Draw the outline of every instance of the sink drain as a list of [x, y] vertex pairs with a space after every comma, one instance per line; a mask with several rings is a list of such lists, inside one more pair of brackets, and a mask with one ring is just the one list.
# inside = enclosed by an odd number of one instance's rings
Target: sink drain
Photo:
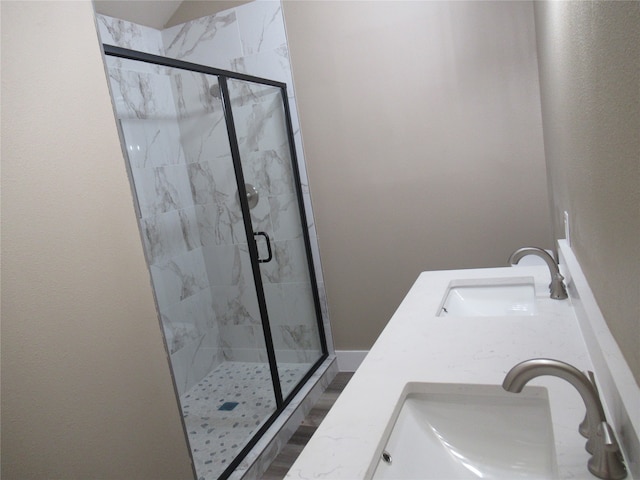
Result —
[[392, 463], [392, 459], [391, 455], [388, 451], [384, 450], [381, 457], [383, 461], [389, 465], [393, 464]]

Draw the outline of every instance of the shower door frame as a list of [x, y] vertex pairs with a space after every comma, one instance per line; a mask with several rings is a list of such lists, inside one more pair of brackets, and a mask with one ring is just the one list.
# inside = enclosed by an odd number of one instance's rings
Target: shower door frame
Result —
[[[328, 356], [328, 350], [322, 315], [304, 202], [287, 93], [286, 83], [183, 61], [167, 57], [150, 54], [111, 45], [103, 44], [104, 55], [215, 76], [220, 86], [223, 108], [243, 219], [260, 313], [276, 404], [276, 409], [233, 460], [220, 476], [219, 480], [227, 479], [316, 371]], [[279, 89], [282, 98], [292, 171], [301, 223], [314, 306], [322, 355], [311, 367], [287, 396], [283, 397], [278, 372], [278, 368], [268, 315], [267, 306], [258, 260], [259, 256], [256, 242], [254, 238], [238, 143], [227, 82], [228, 78], [271, 86]], [[179, 402], [178, 391], [171, 362], [169, 361], [175, 392]], [[181, 416], [185, 435], [189, 441], [183, 417]], [[191, 461], [196, 477], [195, 462]], [[161, 320], [160, 325], [164, 336], [164, 331]], [[190, 455], [194, 456], [190, 448]]]

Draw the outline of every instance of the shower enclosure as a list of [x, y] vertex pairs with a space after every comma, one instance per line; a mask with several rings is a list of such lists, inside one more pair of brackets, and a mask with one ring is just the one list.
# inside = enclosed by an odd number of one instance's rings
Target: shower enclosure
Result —
[[198, 479], [227, 478], [327, 355], [327, 351], [288, 106], [286, 84], [104, 44], [109, 78], [128, 164], [142, 236], [183, 419]]

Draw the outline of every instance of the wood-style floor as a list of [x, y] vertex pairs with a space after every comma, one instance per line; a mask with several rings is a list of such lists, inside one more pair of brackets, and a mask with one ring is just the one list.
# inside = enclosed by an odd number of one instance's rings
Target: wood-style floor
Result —
[[282, 480], [297, 458], [307, 443], [353, 375], [353, 372], [340, 372], [322, 395], [298, 428], [264, 474], [262, 480]]

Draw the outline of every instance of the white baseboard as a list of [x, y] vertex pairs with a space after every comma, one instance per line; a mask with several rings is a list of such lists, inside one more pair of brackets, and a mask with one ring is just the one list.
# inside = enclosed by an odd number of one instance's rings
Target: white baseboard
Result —
[[338, 364], [338, 368], [340, 372], [355, 372], [362, 362], [367, 355], [368, 351], [364, 350], [346, 350], [344, 351], [336, 350], [336, 355]]

